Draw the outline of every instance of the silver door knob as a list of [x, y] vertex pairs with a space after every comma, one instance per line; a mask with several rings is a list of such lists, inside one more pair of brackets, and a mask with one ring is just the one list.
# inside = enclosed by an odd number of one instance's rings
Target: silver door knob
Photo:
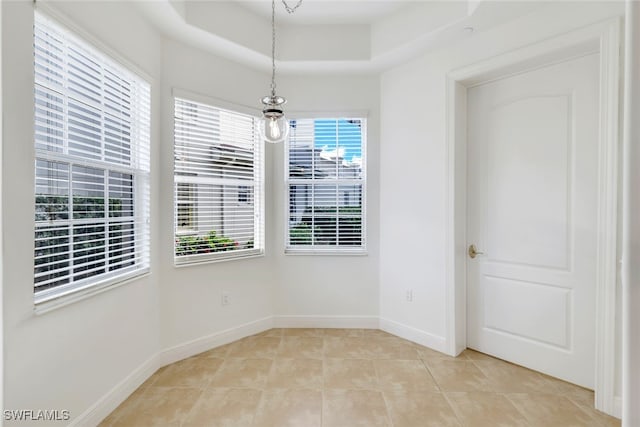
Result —
[[474, 244], [471, 244], [468, 249], [468, 253], [469, 257], [473, 259], [474, 258], [478, 255], [481, 254], [485, 254], [482, 252], [477, 251], [477, 250]]

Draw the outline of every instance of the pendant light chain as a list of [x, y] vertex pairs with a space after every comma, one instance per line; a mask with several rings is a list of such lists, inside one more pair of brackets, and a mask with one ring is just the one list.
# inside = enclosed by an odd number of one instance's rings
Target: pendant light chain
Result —
[[[276, 84], [275, 80], [276, 68], [275, 61], [276, 39], [275, 14], [275, 0], [272, 0], [272, 15], [271, 19], [272, 31], [272, 72], [271, 89], [271, 93], [272, 97], [275, 97]], [[292, 7], [288, 5], [286, 1], [282, 0], [282, 2], [285, 7], [286, 11], [290, 14], [294, 13], [301, 5], [303, 0], [299, 0], [296, 5]]]
[[301, 4], [303, 0], [299, 0], [297, 4], [295, 6], [291, 7], [289, 6], [285, 0], [282, 0], [283, 5], [284, 4], [286, 11], [290, 14], [294, 13], [298, 8]]
[[275, 78], [276, 69], [275, 62], [275, 47], [276, 41], [275, 18], [275, 0], [272, 0], [272, 17], [271, 21], [272, 27], [272, 72], [271, 93], [272, 97], [275, 97], [275, 91], [276, 87]]

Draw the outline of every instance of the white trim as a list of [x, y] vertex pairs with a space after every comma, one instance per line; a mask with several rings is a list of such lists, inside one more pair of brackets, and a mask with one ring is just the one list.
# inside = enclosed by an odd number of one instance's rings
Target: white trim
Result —
[[[265, 253], [264, 249], [260, 249], [256, 252], [248, 253], [244, 255], [239, 255], [235, 254], [235, 256], [216, 257], [206, 256], [211, 254], [190, 255], [182, 256], [178, 258], [174, 258], [173, 268], [182, 268], [195, 266], [199, 265], [217, 263], [222, 262], [260, 258], [264, 257]], [[176, 236], [192, 235], [194, 233], [186, 233], [184, 234], [176, 234]]]
[[69, 427], [82, 426], [97, 426], [155, 372], [160, 367], [159, 363], [158, 355], [155, 354], [143, 363], [98, 400], [79, 416], [74, 418], [69, 425]]
[[279, 315], [273, 317], [273, 327], [280, 328], [345, 328], [368, 329], [379, 329], [379, 318], [376, 316], [334, 316], [330, 315], [324, 316], [292, 315]]
[[600, 38], [600, 124], [598, 164], [598, 204], [596, 286], [596, 315], [595, 400], [595, 408], [609, 414], [615, 413], [616, 341], [616, 302], [618, 267], [617, 251], [618, 247], [617, 235], [618, 229], [619, 147], [619, 113], [621, 68], [620, 63], [620, 38], [621, 24], [619, 20], [614, 20], [602, 34]]
[[625, 39], [625, 82], [624, 105], [623, 157], [622, 222], [622, 260], [621, 265], [622, 301], [622, 398], [621, 407], [623, 427], [637, 427], [640, 423], [640, 346], [640, 259], [640, 224], [638, 220], [640, 213], [640, 171], [637, 167], [640, 163], [640, 83], [637, 77], [640, 72], [640, 56], [638, 52], [640, 45], [640, 5], [637, 1], [627, 0], [626, 4]]
[[464, 204], [466, 181], [466, 169], [459, 159], [466, 156], [466, 138], [464, 134], [466, 115], [466, 89], [501, 76], [511, 75], [540, 66], [593, 52], [599, 48], [601, 74], [600, 78], [601, 96], [598, 187], [599, 192], [596, 303], [596, 371], [595, 375], [596, 397], [596, 408], [610, 414], [614, 412], [615, 354], [615, 307], [617, 239], [617, 209], [619, 70], [620, 19], [612, 19], [560, 35], [451, 72], [447, 77], [447, 140], [445, 164], [447, 168], [446, 234], [447, 238], [446, 257], [447, 272], [446, 281], [446, 352], [453, 355], [466, 346], [466, 295], [466, 277], [462, 266], [466, 265], [465, 240], [466, 209]]
[[614, 396], [613, 401], [613, 408], [612, 415], [617, 418], [621, 419], [622, 417], [622, 397], [620, 396]]
[[380, 329], [384, 331], [413, 342], [432, 349], [455, 357], [458, 353], [454, 354], [449, 351], [446, 339], [443, 337], [431, 334], [413, 327], [385, 318], [380, 318]]
[[161, 351], [158, 355], [160, 367], [173, 363], [209, 350], [273, 328], [273, 317], [269, 316], [218, 332], [186, 342]]
[[445, 148], [445, 166], [447, 170], [445, 214], [445, 231], [446, 239], [445, 244], [446, 264], [445, 279], [446, 283], [445, 298], [447, 310], [446, 315], [446, 354], [459, 355], [466, 347], [466, 212], [466, 108], [466, 88], [454, 77], [448, 75], [446, 86], [446, 119], [447, 123], [446, 132], [447, 144]]

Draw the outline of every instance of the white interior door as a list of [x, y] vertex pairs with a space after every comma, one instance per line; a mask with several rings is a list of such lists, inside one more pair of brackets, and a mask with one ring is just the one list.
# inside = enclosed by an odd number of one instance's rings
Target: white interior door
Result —
[[468, 90], [468, 121], [467, 244], [484, 253], [467, 259], [468, 325], [468, 347], [588, 388], [594, 386], [595, 332], [595, 288], [598, 121], [598, 55], [593, 54], [487, 83]]

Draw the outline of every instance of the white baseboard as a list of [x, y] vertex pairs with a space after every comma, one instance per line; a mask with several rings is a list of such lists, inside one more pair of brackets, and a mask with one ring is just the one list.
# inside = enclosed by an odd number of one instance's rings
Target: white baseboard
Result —
[[432, 349], [446, 354], [446, 341], [444, 337], [437, 336], [410, 326], [406, 325], [384, 318], [380, 318], [380, 329], [384, 331]]
[[622, 397], [620, 396], [614, 396], [613, 401], [613, 414], [610, 414], [619, 419], [623, 418], [622, 417]]
[[68, 427], [96, 426], [114, 410], [154, 373], [160, 366], [157, 353], [151, 357], [115, 386], [101, 398], [70, 423]]
[[159, 359], [161, 367], [187, 358], [203, 352], [264, 331], [273, 328], [273, 317], [270, 316], [247, 323], [231, 328], [172, 347], [164, 350], [159, 353]]
[[317, 316], [295, 315], [283, 315], [279, 316], [274, 316], [273, 327], [280, 328], [345, 328], [368, 329], [375, 329], [379, 328], [379, 318], [376, 316]]

